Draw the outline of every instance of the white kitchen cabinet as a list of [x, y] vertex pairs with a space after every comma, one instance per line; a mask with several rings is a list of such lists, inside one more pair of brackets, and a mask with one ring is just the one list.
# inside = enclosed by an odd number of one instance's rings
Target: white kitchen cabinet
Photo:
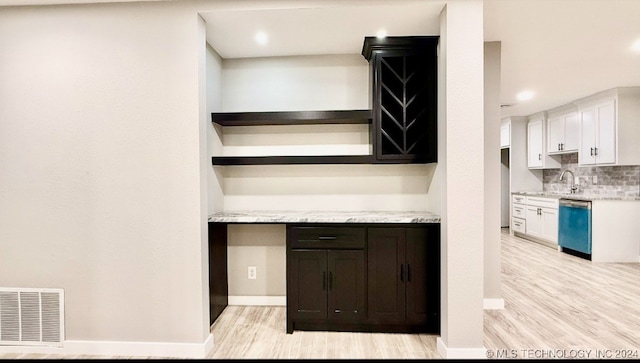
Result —
[[616, 164], [616, 110], [615, 99], [609, 99], [609, 100], [590, 106], [582, 108], [579, 112], [580, 118], [580, 138], [579, 161], [579, 165]]
[[510, 147], [510, 140], [511, 136], [510, 123], [505, 124], [501, 125], [500, 132], [500, 145], [501, 149]]
[[558, 154], [574, 152], [578, 151], [579, 145], [579, 125], [578, 114], [575, 110], [574, 112], [563, 113], [558, 115], [550, 116], [547, 121], [547, 152], [550, 154]]
[[557, 198], [550, 198], [534, 196], [527, 196], [514, 194], [512, 200], [512, 226], [513, 232], [517, 232], [525, 237], [531, 237], [532, 240], [544, 242], [555, 247], [558, 243], [558, 208], [559, 204]]
[[528, 161], [528, 168], [533, 169], [556, 168], [560, 167], [559, 161], [549, 157], [545, 147], [545, 118], [544, 114], [537, 114], [530, 117], [527, 127], [527, 139]]
[[512, 197], [511, 222], [511, 228], [513, 232], [526, 233], [526, 196], [514, 194]]
[[557, 245], [558, 241], [558, 199], [554, 198], [535, 197], [527, 196], [526, 201], [526, 234], [552, 243], [552, 244]]
[[543, 129], [544, 129], [543, 119], [538, 119], [528, 122], [528, 168], [541, 168], [544, 166], [543, 162], [543, 158], [544, 148], [543, 150], [544, 141], [543, 137], [544, 137]]

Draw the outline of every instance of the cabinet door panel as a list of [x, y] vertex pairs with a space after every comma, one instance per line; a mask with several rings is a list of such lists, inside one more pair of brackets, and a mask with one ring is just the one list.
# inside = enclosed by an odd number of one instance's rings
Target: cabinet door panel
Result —
[[596, 146], [595, 140], [596, 128], [596, 117], [595, 108], [589, 108], [580, 111], [580, 148], [578, 156], [579, 156], [579, 164], [586, 165], [591, 164], [595, 164], [596, 159], [594, 150]]
[[547, 152], [552, 153], [562, 151], [562, 145], [565, 141], [565, 127], [564, 120], [562, 116], [551, 118], [548, 119]]
[[541, 211], [541, 217], [543, 226], [542, 237], [547, 240], [557, 243], [558, 239], [558, 209], [542, 208]]
[[577, 151], [579, 147], [579, 122], [577, 112], [573, 112], [564, 116], [564, 144], [563, 151]]
[[368, 265], [368, 303], [369, 319], [373, 322], [403, 322], [405, 318], [405, 287], [404, 274], [405, 234], [404, 229], [396, 228], [369, 228], [368, 245], [368, 255], [367, 259]]
[[501, 126], [500, 133], [500, 144], [501, 148], [505, 148], [510, 146], [510, 138], [511, 134], [510, 129], [510, 124], [506, 124]]
[[366, 289], [364, 250], [351, 250], [333, 251], [328, 251], [328, 318], [331, 320], [359, 320], [366, 318]]
[[288, 301], [288, 311], [292, 318], [297, 319], [327, 319], [327, 251], [295, 250], [290, 252], [289, 259], [290, 264], [288, 265], [290, 280], [287, 287]]
[[615, 145], [616, 137], [615, 105], [613, 100], [597, 106], [597, 142], [596, 163], [600, 164], [605, 163], [615, 163], [616, 159]]
[[439, 228], [407, 228], [406, 235], [406, 272], [406, 322], [412, 324], [428, 324], [439, 327], [440, 293], [440, 258], [439, 247], [440, 243]]
[[528, 123], [528, 168], [537, 168], [543, 166], [543, 159], [542, 161], [543, 153], [543, 125], [542, 121], [536, 121]]
[[391, 50], [375, 50], [373, 71], [374, 87], [374, 127], [377, 147], [375, 151], [377, 160], [382, 161], [395, 160], [402, 161], [431, 162], [437, 160], [437, 76], [435, 47], [427, 51]]
[[526, 234], [530, 234], [531, 236], [538, 237], [542, 237], [543, 235], [542, 230], [543, 232], [542, 220], [540, 216], [540, 208], [535, 206], [526, 206]]

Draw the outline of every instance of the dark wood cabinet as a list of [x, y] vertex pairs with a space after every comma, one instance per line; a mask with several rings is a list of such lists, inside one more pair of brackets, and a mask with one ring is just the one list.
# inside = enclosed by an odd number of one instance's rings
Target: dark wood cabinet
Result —
[[208, 229], [209, 271], [209, 286], [210, 324], [213, 324], [217, 318], [228, 305], [228, 284], [227, 261], [227, 223], [214, 223], [208, 222]]
[[338, 227], [288, 227], [287, 232], [287, 332], [292, 333], [295, 327], [299, 325], [318, 328], [339, 330], [343, 328], [343, 324], [356, 323], [366, 318], [366, 281], [364, 228]]
[[440, 318], [440, 277], [439, 226], [413, 228], [402, 228], [372, 227], [368, 229], [368, 305], [369, 319], [371, 323], [389, 324], [393, 325], [398, 324], [417, 328], [421, 331], [439, 334]]
[[301, 226], [287, 226], [287, 334], [297, 330], [367, 331], [440, 333], [440, 224], [435, 224], [382, 226], [378, 225], [341, 226], [321, 225]]
[[376, 161], [380, 163], [389, 162], [399, 163], [404, 162], [417, 162], [422, 163], [437, 162], [437, 56], [438, 36], [411, 36], [407, 37], [389, 37], [382, 39], [374, 37], [365, 37], [362, 54], [369, 62], [372, 97], [373, 120], [371, 129]]

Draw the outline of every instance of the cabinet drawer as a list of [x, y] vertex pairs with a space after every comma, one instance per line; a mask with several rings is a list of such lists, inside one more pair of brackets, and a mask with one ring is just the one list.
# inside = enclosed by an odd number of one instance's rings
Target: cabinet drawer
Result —
[[512, 215], [513, 217], [524, 218], [526, 217], [526, 206], [521, 204], [513, 204], [513, 210]]
[[514, 232], [525, 233], [526, 231], [526, 220], [518, 218], [512, 218], [512, 228]]
[[287, 230], [287, 239], [291, 249], [364, 249], [365, 245], [365, 227], [341, 227], [309, 226], [290, 226]]
[[522, 195], [513, 195], [512, 197], [513, 203], [524, 204], [526, 203], [526, 196]]
[[530, 196], [526, 198], [526, 204], [529, 206], [533, 206], [547, 208], [558, 209], [558, 199], [556, 198], [533, 197], [532, 197]]

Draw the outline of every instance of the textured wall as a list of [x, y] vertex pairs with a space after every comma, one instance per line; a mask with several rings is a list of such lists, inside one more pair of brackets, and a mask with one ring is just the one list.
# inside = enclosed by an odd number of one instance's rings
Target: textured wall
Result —
[[[572, 181], [570, 175], [565, 175], [565, 180], [561, 181], [559, 179], [561, 172], [566, 169], [571, 170], [579, 181], [579, 192], [594, 194], [613, 194], [619, 196], [637, 196], [640, 192], [640, 166], [594, 166], [580, 167], [578, 164], [578, 153], [565, 154], [561, 156], [561, 169], [545, 169], [543, 173], [543, 191], [568, 191], [569, 185]], [[593, 182], [593, 176], [597, 176], [597, 184]]]

